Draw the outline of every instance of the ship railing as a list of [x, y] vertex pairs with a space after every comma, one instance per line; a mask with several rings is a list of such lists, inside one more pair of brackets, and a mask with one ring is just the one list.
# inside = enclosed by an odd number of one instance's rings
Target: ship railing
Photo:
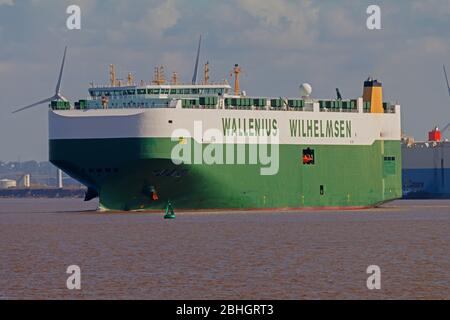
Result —
[[153, 102], [148, 105], [147, 105], [144, 103], [129, 103], [125, 105], [127, 106], [117, 107], [118, 108], [123, 108], [128, 109], [126, 108], [141, 109], [145, 109], [164, 108], [173, 108], [177, 107], [172, 105], [168, 102], [160, 103], [155, 103]]
[[[269, 105], [271, 104], [257, 106], [253, 105], [247, 106], [242, 106], [226, 105], [220, 101], [216, 104], [203, 105], [197, 104], [188, 104], [182, 105], [181, 101], [179, 106], [176, 105], [175, 101], [165, 101], [160, 103], [154, 102], [138, 102], [116, 103], [110, 100], [107, 108], [102, 108], [100, 104], [96, 106], [86, 107], [82, 109], [141, 109], [164, 108], [175, 108], [180, 107], [184, 109], [215, 109], [238, 110], [270, 111], [286, 111], [309, 112], [346, 113], [371, 113], [370, 105], [365, 105], [364, 107], [350, 108], [334, 108], [320, 107], [318, 103], [305, 104], [303, 107], [292, 107], [288, 106], [274, 107]], [[383, 106], [385, 114], [395, 114], [398, 106], [394, 104], [385, 103]], [[98, 99], [87, 99], [85, 100], [98, 101]], [[71, 104], [71, 110], [73, 107]]]
[[358, 113], [358, 109], [347, 109], [341, 108], [343, 109], [337, 108], [332, 109], [324, 108], [320, 108], [320, 112], [335, 113]]
[[[395, 114], [396, 112], [396, 106], [394, 105], [392, 105], [387, 108], [383, 108], [384, 112], [382, 113], [387, 114]], [[363, 113], [372, 113], [370, 108], [364, 108], [363, 111]]]
[[396, 112], [396, 106], [394, 105], [389, 105], [384, 109], [384, 113], [390, 113], [395, 114]]

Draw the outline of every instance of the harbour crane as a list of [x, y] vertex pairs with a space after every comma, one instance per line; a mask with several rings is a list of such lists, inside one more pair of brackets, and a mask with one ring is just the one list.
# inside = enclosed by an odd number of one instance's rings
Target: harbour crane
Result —
[[[446, 84], [449, 95], [450, 98], [450, 87], [448, 78], [446, 70], [445, 65], [443, 65], [443, 68]], [[449, 123], [443, 128], [442, 132], [445, 134], [450, 127], [450, 123]]]

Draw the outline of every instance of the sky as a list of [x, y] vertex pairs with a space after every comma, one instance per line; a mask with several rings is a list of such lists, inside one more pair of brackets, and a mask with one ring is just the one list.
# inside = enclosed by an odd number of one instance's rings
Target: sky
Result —
[[[87, 96], [90, 81], [105, 85], [109, 80], [108, 64], [115, 63], [119, 78], [125, 79], [128, 72], [134, 72], [136, 80], [151, 81], [155, 65], [165, 65], [167, 75], [175, 71], [188, 83], [192, 76], [198, 38], [201, 33], [203, 37], [201, 63], [210, 62], [211, 80], [221, 81], [228, 76], [235, 62], [242, 67], [241, 87], [251, 96], [297, 97], [300, 84], [306, 82], [312, 84], [314, 98], [335, 98], [335, 88], [339, 88], [344, 98], [354, 98], [362, 95], [363, 81], [370, 75], [383, 82], [384, 100], [401, 103], [403, 131], [419, 140], [425, 139], [428, 131], [435, 126], [444, 127], [450, 120], [450, 100], [445, 86], [442, 65], [446, 63], [450, 71], [450, 0], [398, 0], [394, 1], [316, 0], [128, 0], [0, 0], [0, 161], [34, 160], [43, 161], [48, 159], [48, 117], [46, 104], [14, 115], [10, 113], [17, 108], [51, 96], [54, 92], [64, 46], [69, 47], [62, 85], [62, 94], [73, 101]], [[70, 30], [66, 27], [67, 7], [74, 4], [81, 7], [81, 30]], [[381, 10], [381, 30], [369, 30], [366, 25], [368, 5], [377, 4]]]

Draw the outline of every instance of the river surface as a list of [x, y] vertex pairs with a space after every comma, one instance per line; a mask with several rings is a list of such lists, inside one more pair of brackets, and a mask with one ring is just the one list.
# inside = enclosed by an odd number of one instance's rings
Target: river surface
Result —
[[[405, 200], [389, 203], [380, 208], [357, 211], [247, 212], [177, 212], [176, 220], [163, 220], [163, 213], [108, 214], [96, 212], [97, 203], [85, 203], [78, 199], [0, 199], [0, 299], [268, 299], [450, 299], [450, 200], [424, 201]], [[81, 290], [68, 290], [66, 268], [75, 264], [81, 268]], [[381, 290], [368, 290], [366, 283], [369, 276], [366, 272], [369, 265], [378, 265], [381, 272]]]

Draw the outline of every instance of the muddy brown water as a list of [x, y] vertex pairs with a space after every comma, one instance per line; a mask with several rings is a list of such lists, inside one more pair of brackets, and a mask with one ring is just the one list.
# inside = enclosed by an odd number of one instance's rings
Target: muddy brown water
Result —
[[[402, 200], [386, 204], [381, 208], [355, 211], [283, 212], [177, 212], [176, 220], [163, 220], [163, 213], [146, 213], [108, 214], [96, 212], [97, 203], [85, 203], [78, 199], [0, 199], [0, 299], [250, 299], [450, 299], [450, 200], [426, 201]], [[78, 265], [81, 269], [81, 290], [69, 291], [66, 286], [68, 265]], [[381, 290], [367, 290], [368, 265], [378, 265], [381, 270]]]

